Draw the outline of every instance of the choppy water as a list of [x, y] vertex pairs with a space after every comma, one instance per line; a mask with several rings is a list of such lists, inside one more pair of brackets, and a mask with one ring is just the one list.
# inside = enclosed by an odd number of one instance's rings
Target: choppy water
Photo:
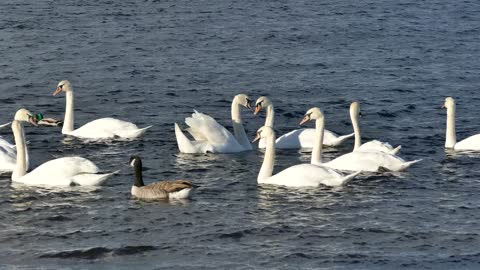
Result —
[[[64, 97], [51, 97], [59, 79], [70, 79], [76, 90], [76, 127], [98, 117], [111, 116], [132, 121], [140, 126], [155, 125], [142, 139], [126, 142], [84, 144], [80, 141], [64, 139], [59, 129], [28, 127], [26, 131], [33, 167], [58, 156], [79, 155], [89, 158], [105, 170], [123, 170], [105, 186], [94, 189], [75, 187], [58, 190], [12, 185], [8, 175], [0, 176], [0, 268], [127, 269], [268, 269], [390, 269], [395, 268], [478, 269], [480, 263], [479, 208], [480, 181], [479, 154], [457, 155], [444, 151], [445, 112], [439, 109], [445, 96], [457, 97], [457, 136], [463, 138], [479, 131], [480, 33], [478, 26], [479, 3], [474, 1], [265, 1], [47, 1], [4, 0], [0, 4], [0, 124], [9, 121], [17, 109], [23, 107], [62, 119], [65, 103]], [[423, 158], [421, 163], [398, 175], [385, 174], [355, 180], [345, 188], [292, 189], [256, 186], [256, 177], [262, 158], [260, 151], [228, 155], [179, 155], [175, 141], [172, 122], [180, 122], [195, 109], [210, 114], [229, 128], [230, 100], [240, 91], [255, 97], [269, 94], [277, 108], [276, 129], [281, 134], [296, 127], [304, 112], [312, 106], [319, 106], [326, 112], [327, 128], [342, 134], [351, 132], [347, 111], [350, 101], [360, 100], [363, 112], [362, 125], [365, 138], [377, 138], [403, 145], [402, 156], [408, 160]], [[191, 179], [198, 187], [193, 199], [184, 203], [148, 203], [131, 200], [129, 192], [133, 178], [131, 168], [126, 165], [130, 155], [139, 153], [144, 159], [146, 181], [179, 178]], [[277, 169], [307, 161], [309, 155], [290, 150], [277, 153]], [[244, 112], [247, 132], [252, 136], [264, 119]], [[326, 154], [328, 159], [351, 150], [353, 141]], [[13, 141], [9, 129], [0, 133]]]

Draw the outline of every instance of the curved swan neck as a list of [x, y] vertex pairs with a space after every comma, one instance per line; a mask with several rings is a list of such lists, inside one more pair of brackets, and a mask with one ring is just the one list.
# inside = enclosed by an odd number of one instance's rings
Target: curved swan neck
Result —
[[264, 157], [264, 161], [263, 162], [257, 178], [257, 182], [261, 182], [266, 179], [272, 176], [275, 158], [275, 136], [274, 134], [270, 136], [269, 136], [265, 139], [266, 141], [266, 145]]
[[358, 113], [352, 113], [351, 111], [350, 115], [354, 132], [355, 140], [354, 149], [353, 149], [354, 151], [358, 149], [361, 145], [361, 135], [360, 128], [358, 120]]
[[248, 149], [252, 149], [251, 145], [247, 136], [244, 128], [243, 123], [241, 116], [241, 106], [237, 101], [235, 97], [232, 103], [231, 108], [231, 112], [232, 124], [234, 132], [234, 135], [240, 145], [241, 144], [244, 148]]
[[268, 126], [273, 128], [274, 122], [274, 106], [272, 105], [268, 105], [266, 108], [266, 115], [265, 126]]
[[325, 125], [324, 121], [324, 117], [319, 117], [321, 118], [316, 119], [315, 130], [315, 136], [311, 159], [311, 164], [321, 164], [322, 162], [323, 141], [324, 133], [324, 125]]
[[456, 142], [455, 118], [455, 114], [456, 108], [454, 103], [451, 107], [447, 107], [447, 115], [446, 132], [446, 136], [445, 147], [448, 148], [452, 148], [455, 146]]
[[16, 180], [20, 178], [26, 174], [27, 167], [26, 164], [26, 156], [27, 150], [25, 146], [26, 145], [24, 131], [21, 122], [15, 120], [15, 121], [12, 122], [12, 130], [14, 135], [17, 153], [17, 156], [16, 165], [13, 171], [12, 176], [12, 180]]
[[134, 167], [135, 175], [135, 179], [134, 186], [139, 187], [145, 186], [144, 185], [142, 173], [142, 164], [141, 160], [139, 160], [135, 163]]
[[64, 120], [62, 131], [62, 133], [68, 133], [73, 131], [74, 129], [74, 97], [72, 89], [71, 91], [66, 91], [66, 106]]

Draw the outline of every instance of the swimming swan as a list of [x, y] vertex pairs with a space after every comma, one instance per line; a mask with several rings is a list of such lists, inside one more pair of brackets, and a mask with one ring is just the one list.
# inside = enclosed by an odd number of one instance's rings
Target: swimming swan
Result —
[[350, 115], [354, 131], [355, 137], [355, 142], [353, 151], [375, 150], [388, 153], [395, 155], [400, 151], [401, 147], [400, 145], [394, 148], [388, 143], [375, 140], [370, 141], [363, 144], [361, 142], [361, 136], [359, 123], [358, 118], [361, 114], [360, 110], [360, 106], [358, 102], [352, 102], [350, 108]]
[[[304, 148], [312, 148], [314, 144], [315, 139], [315, 130], [312, 128], [304, 128], [291, 131], [283, 135], [277, 139], [275, 143], [275, 147], [281, 149]], [[257, 115], [264, 107], [266, 110], [266, 115], [265, 126], [273, 127], [274, 121], [274, 107], [272, 103], [269, 98], [262, 96], [256, 100], [256, 105], [254, 114]], [[324, 133], [323, 145], [328, 146], [336, 146], [340, 145], [347, 139], [354, 136], [354, 133], [351, 134], [340, 136], [328, 130], [325, 130]], [[259, 148], [265, 148], [265, 140], [260, 140], [259, 144]]]
[[456, 139], [455, 120], [456, 106], [454, 98], [450, 97], [447, 97], [442, 108], [446, 108], [447, 112], [446, 135], [445, 148], [450, 148], [456, 150], [480, 150], [480, 134], [473, 135], [459, 142], [458, 143]]
[[160, 199], [183, 199], [188, 198], [193, 187], [191, 181], [183, 180], [165, 181], [157, 182], [146, 185], [144, 185], [142, 174], [142, 162], [140, 156], [131, 156], [129, 163], [134, 169], [135, 175], [135, 180], [131, 190], [131, 194], [135, 197], [141, 199], [151, 200]]
[[231, 113], [234, 136], [229, 131], [208, 115], [194, 111], [191, 117], [186, 118], [185, 121], [189, 128], [187, 130], [195, 140], [190, 140], [182, 131], [177, 123], [175, 123], [175, 133], [179, 150], [181, 153], [225, 153], [238, 152], [252, 150], [252, 147], [245, 132], [240, 112], [242, 106], [251, 110], [250, 100], [248, 96], [244, 94], [239, 94], [234, 97], [231, 107]]
[[29, 173], [27, 173], [27, 166], [26, 159], [28, 152], [26, 148], [25, 137], [23, 126], [23, 122], [28, 122], [36, 126], [38, 120], [26, 109], [19, 109], [15, 115], [15, 119], [12, 123], [12, 129], [15, 139], [17, 153], [16, 164], [11, 177], [12, 181], [30, 185], [68, 186], [73, 185], [100, 185], [109, 177], [116, 173], [99, 174], [99, 169], [94, 163], [87, 159], [80, 157], [67, 157], [55, 159], [42, 164]]
[[63, 80], [59, 82], [56, 90], [53, 94], [54, 97], [61, 92], [65, 92], [66, 98], [66, 108], [62, 131], [63, 134], [81, 138], [100, 139], [119, 138], [123, 138], [127, 139], [131, 138], [135, 138], [143, 134], [146, 130], [150, 128], [151, 126], [139, 129], [135, 124], [128, 122], [112, 118], [103, 118], [92, 121], [79, 128], [74, 130], [74, 101], [73, 88], [68, 80]]
[[296, 187], [318, 186], [321, 184], [328, 186], [343, 186], [361, 172], [357, 172], [346, 176], [332, 169], [320, 166], [309, 164], [303, 164], [292, 166], [274, 175], [272, 175], [275, 159], [275, 135], [273, 129], [268, 126], [263, 126], [257, 131], [257, 135], [254, 142], [262, 138], [264, 138], [266, 142], [266, 148], [262, 165], [257, 178], [257, 182], [260, 184], [269, 184]]

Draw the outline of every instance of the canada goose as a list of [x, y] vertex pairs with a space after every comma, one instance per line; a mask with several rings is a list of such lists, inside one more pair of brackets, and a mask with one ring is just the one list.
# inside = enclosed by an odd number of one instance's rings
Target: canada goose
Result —
[[129, 163], [134, 169], [135, 173], [135, 180], [131, 190], [131, 194], [137, 198], [142, 199], [150, 200], [167, 199], [184, 199], [188, 198], [193, 187], [191, 181], [183, 180], [165, 181], [157, 182], [146, 185], [144, 184], [142, 174], [142, 162], [140, 156], [131, 156]]

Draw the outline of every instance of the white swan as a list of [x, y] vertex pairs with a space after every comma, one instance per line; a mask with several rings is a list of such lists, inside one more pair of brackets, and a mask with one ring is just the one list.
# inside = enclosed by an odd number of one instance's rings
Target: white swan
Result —
[[442, 108], [446, 108], [447, 112], [446, 135], [445, 148], [450, 148], [456, 150], [480, 150], [480, 134], [473, 135], [459, 142], [458, 143], [456, 139], [455, 120], [456, 106], [454, 98], [450, 97], [447, 97]]
[[[278, 138], [275, 143], [276, 148], [282, 149], [303, 148], [312, 148], [314, 144], [315, 139], [315, 130], [311, 128], [303, 128], [301, 129], [297, 129], [287, 133]], [[264, 108], [266, 109], [266, 115], [265, 126], [273, 127], [274, 121], [274, 107], [272, 103], [269, 98], [263, 96], [258, 98], [256, 102], [256, 106], [254, 114], [258, 114], [261, 109]], [[347, 139], [354, 136], [354, 133], [351, 134], [340, 136], [328, 130], [325, 130], [324, 133], [323, 145], [328, 146], [337, 146], [343, 143]], [[259, 143], [259, 148], [265, 148], [265, 140], [261, 139]]]
[[[413, 164], [418, 162], [421, 160], [416, 160], [408, 162], [405, 161], [399, 157], [385, 152], [368, 150], [364, 151], [354, 151], [343, 155], [331, 161], [324, 163], [322, 161], [322, 147], [317, 146], [312, 149], [312, 155], [311, 164], [324, 166], [340, 170], [353, 171], [359, 171], [376, 172], [381, 170], [396, 171], [404, 170]], [[311, 108], [305, 115], [301, 123], [302, 124], [310, 120], [316, 120], [316, 132], [321, 132], [323, 125], [318, 124], [318, 117], [321, 117], [319, 113], [320, 109], [316, 108]]]
[[98, 139], [121, 138], [129, 139], [130, 138], [135, 138], [143, 134], [146, 130], [150, 128], [151, 126], [139, 129], [135, 124], [128, 122], [112, 118], [103, 118], [92, 121], [79, 128], [74, 130], [74, 101], [73, 88], [68, 80], [62, 80], [58, 85], [56, 90], [53, 94], [54, 96], [63, 91], [66, 95], [66, 108], [62, 131], [63, 134], [83, 138]]
[[183, 133], [177, 123], [175, 123], [175, 133], [179, 150], [181, 153], [227, 153], [251, 150], [252, 148], [244, 129], [240, 111], [242, 106], [251, 109], [249, 97], [243, 93], [235, 96], [232, 102], [231, 109], [232, 124], [235, 136], [231, 134], [228, 130], [218, 123], [211, 117], [205, 114], [195, 111], [192, 116], [185, 119], [186, 124], [190, 127], [186, 130], [193, 136], [194, 140], [192, 141]]
[[273, 129], [267, 126], [264, 126], [257, 131], [257, 135], [254, 141], [264, 138], [266, 141], [266, 148], [263, 162], [256, 181], [260, 184], [270, 184], [294, 187], [318, 186], [321, 184], [328, 186], [343, 186], [361, 172], [357, 172], [346, 176], [332, 169], [320, 166], [309, 164], [303, 164], [292, 166], [274, 175], [272, 175], [275, 159], [275, 135]]
[[375, 140], [370, 141], [363, 144], [361, 142], [361, 136], [359, 123], [358, 118], [361, 115], [360, 110], [360, 106], [358, 102], [353, 102], [350, 107], [350, 115], [354, 131], [355, 137], [355, 142], [353, 151], [359, 151], [374, 150], [389, 153], [395, 155], [400, 151], [401, 147], [400, 145], [394, 148], [388, 143]]
[[193, 186], [191, 182], [186, 180], [162, 181], [153, 183], [146, 185], [144, 184], [142, 174], [142, 162], [140, 157], [136, 156], [132, 156], [129, 161], [130, 165], [134, 168], [135, 174], [135, 180], [131, 190], [131, 194], [135, 197], [140, 199], [151, 200], [179, 199], [185, 199], [189, 197], [192, 190]]
[[15, 138], [15, 142], [17, 150], [17, 155], [16, 164], [11, 177], [13, 182], [18, 182], [29, 185], [69, 186], [72, 185], [100, 185], [109, 177], [116, 173], [99, 174], [99, 169], [93, 162], [81, 157], [68, 157], [55, 159], [42, 164], [29, 173], [27, 171], [26, 157], [28, 153], [26, 147], [25, 136], [22, 122], [29, 122], [35, 125], [38, 120], [26, 109], [19, 109], [15, 115], [15, 119], [12, 123], [12, 130]]

